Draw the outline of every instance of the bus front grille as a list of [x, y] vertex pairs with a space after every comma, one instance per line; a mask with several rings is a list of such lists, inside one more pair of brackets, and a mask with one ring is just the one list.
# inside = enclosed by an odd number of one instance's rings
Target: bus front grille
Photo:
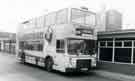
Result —
[[89, 59], [81, 59], [77, 60], [77, 65], [76, 63], [77, 68], [80, 68], [78, 69], [83, 68], [90, 68], [91, 66], [91, 60]]

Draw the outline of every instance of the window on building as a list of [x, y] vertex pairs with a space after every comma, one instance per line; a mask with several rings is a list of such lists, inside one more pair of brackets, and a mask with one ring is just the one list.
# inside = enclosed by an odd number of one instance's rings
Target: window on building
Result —
[[135, 46], [135, 40], [134, 42], [134, 48]]
[[134, 47], [133, 54], [133, 62], [135, 65], [135, 49]]
[[131, 47], [132, 45], [132, 41], [125, 41], [124, 44], [125, 47]]
[[115, 58], [114, 56], [115, 62], [120, 62], [131, 63], [131, 48], [115, 48]]
[[60, 53], [64, 53], [65, 51], [65, 45], [64, 40], [57, 40], [56, 43], [56, 52]]
[[110, 48], [100, 48], [100, 60], [107, 61], [112, 61], [112, 50], [114, 49]]
[[100, 46], [106, 46], [106, 42], [100, 42]]
[[113, 46], [113, 42], [109, 41], [108, 43], [107, 41], [107, 46]]
[[116, 41], [115, 44], [115, 46], [121, 47], [122, 45], [122, 41]]

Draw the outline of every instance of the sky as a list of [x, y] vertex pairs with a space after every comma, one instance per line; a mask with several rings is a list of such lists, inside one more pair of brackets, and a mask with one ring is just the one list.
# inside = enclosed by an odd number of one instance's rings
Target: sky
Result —
[[115, 9], [122, 13], [123, 17], [123, 29], [127, 29], [134, 28], [135, 30], [135, 9], [134, 11], [135, 5], [135, 0], [0, 0], [0, 31], [12, 32], [16, 32], [16, 27], [17, 29], [18, 24], [26, 20], [28, 20], [32, 18], [40, 16], [52, 11], [56, 11], [56, 10], [64, 8], [71, 7], [85, 6], [89, 8], [89, 10], [91, 10], [95, 12], [99, 12], [102, 8], [104, 5], [108, 11], [108, 9]]

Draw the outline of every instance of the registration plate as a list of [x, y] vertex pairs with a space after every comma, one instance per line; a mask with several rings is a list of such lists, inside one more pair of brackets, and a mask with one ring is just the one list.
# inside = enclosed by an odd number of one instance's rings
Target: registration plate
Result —
[[84, 71], [89, 69], [87, 68], [81, 68], [81, 70], [85, 70]]

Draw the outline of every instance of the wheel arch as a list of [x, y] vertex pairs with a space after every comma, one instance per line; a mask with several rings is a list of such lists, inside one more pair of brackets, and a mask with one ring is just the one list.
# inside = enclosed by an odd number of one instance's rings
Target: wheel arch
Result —
[[52, 59], [53, 61], [53, 57], [49, 55], [45, 57], [45, 61], [48, 59]]

